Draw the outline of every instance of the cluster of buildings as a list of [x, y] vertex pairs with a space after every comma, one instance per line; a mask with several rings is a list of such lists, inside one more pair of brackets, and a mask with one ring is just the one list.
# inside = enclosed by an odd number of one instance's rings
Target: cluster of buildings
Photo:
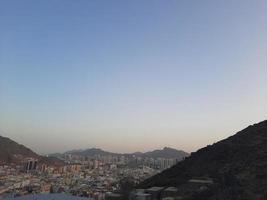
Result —
[[50, 166], [43, 164], [39, 164], [37, 160], [28, 160], [20, 164], [6, 165], [0, 166], [0, 197], [4, 198], [28, 195], [28, 194], [51, 193], [67, 193], [76, 196], [91, 198], [95, 200], [104, 200], [107, 196], [120, 189], [120, 180], [126, 177], [131, 179], [135, 184], [153, 175], [159, 171], [145, 166], [139, 167], [128, 167], [124, 163], [104, 162], [101, 160], [93, 160], [83, 161], [79, 160], [73, 161], [68, 160], [64, 166]]
[[38, 160], [31, 158], [26, 159], [22, 162], [18, 164], [0, 165], [0, 198], [11, 198], [35, 194], [54, 194], [61, 193], [68, 194], [73, 196], [89, 198], [93, 200], [97, 200], [122, 199], [122, 195], [117, 192], [121, 190], [121, 180], [127, 178], [135, 185], [149, 177], [154, 175], [162, 170], [174, 165], [177, 161], [175, 159], [153, 158], [145, 158], [136, 156], [112, 155], [106, 155], [82, 156], [67, 154], [61, 157], [65, 164], [61, 166], [57, 166], [38, 163]]
[[163, 170], [167, 169], [176, 164], [179, 160], [175, 158], [155, 158], [141, 157], [137, 157], [135, 158], [138, 165], [144, 165], [154, 169]]
[[107, 164], [113, 164], [113, 166], [120, 166], [137, 167], [144, 166], [149, 167], [153, 169], [160, 170], [164, 170], [174, 165], [181, 160], [174, 158], [166, 158], [158, 157], [156, 158], [140, 156], [131, 154], [127, 155], [128, 154], [122, 155], [103, 155], [85, 156], [68, 154], [64, 154], [64, 157], [62, 157], [66, 162], [73, 163], [80, 163], [92, 168], [97, 168]]

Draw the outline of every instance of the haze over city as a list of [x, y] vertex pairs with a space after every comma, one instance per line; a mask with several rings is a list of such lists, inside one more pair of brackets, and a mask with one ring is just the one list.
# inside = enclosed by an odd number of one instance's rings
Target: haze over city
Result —
[[41, 1], [27, 0], [14, 2], [1, 0], [0, 16], [0, 135], [11, 138], [41, 154], [60, 152], [75, 149], [97, 147], [116, 152], [125, 152], [146, 151], [167, 146], [191, 152], [225, 138], [247, 126], [267, 118], [267, 59], [266, 55], [267, 47], [266, 37], [267, 33], [267, 2], [246, 0], [230, 1], [226, 4], [214, 0], [194, 1], [80, 1]]

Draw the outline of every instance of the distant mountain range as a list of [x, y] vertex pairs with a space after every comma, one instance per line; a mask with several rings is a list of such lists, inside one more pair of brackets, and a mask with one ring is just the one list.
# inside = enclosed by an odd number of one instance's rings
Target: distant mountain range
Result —
[[130, 154], [122, 154], [105, 151], [99, 148], [93, 148], [82, 150], [74, 150], [66, 152], [63, 154], [52, 154], [48, 156], [43, 156], [39, 155], [30, 149], [21, 144], [18, 143], [6, 137], [0, 136], [0, 163], [18, 163], [28, 158], [34, 158], [39, 160], [39, 163], [43, 163], [51, 165], [63, 165], [64, 163], [58, 158], [65, 154], [69, 154], [76, 155], [91, 157], [98, 156], [112, 155], [123, 156], [121, 155], [128, 156], [133, 156], [133, 155], [141, 157], [158, 158], [175, 158], [181, 160], [190, 155], [183, 151], [170, 148], [166, 147], [162, 149], [158, 150], [151, 151], [143, 153], [141, 152], [137, 152]]
[[127, 154], [122, 154], [105, 151], [99, 148], [92, 148], [84, 150], [74, 150], [66, 152], [63, 154], [68, 154], [84, 156], [92, 157], [100, 155], [100, 156], [113, 155], [120, 155], [131, 156], [133, 155], [141, 157], [158, 158], [175, 158], [179, 160], [180, 160], [190, 155], [189, 154], [189, 153], [179, 150], [173, 149], [174, 148], [165, 147], [165, 148], [157, 150], [147, 152], [143, 153], [142, 152], [138, 152]]
[[30, 149], [6, 137], [0, 136], [0, 163], [10, 164], [11, 163], [19, 163], [23, 161], [28, 158], [31, 158], [38, 159], [39, 163], [42, 163], [50, 165], [63, 165], [64, 163], [60, 160], [58, 158], [41, 156], [34, 152]]
[[189, 191], [191, 186], [188, 180], [201, 177], [201, 179], [213, 179], [215, 184], [211, 188], [204, 187], [194, 190], [193, 195], [189, 197], [186, 195], [180, 198], [194, 200], [196, 199], [215, 200], [263, 200], [267, 199], [267, 120], [252, 126], [250, 126], [234, 135], [226, 139], [201, 149], [169, 169], [148, 179], [139, 185], [139, 188], [146, 188], [154, 186], [177, 186], [179, 191]]

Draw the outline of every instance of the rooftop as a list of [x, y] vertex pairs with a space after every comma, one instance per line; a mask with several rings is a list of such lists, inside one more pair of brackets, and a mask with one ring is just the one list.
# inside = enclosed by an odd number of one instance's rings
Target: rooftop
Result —
[[59, 193], [55, 194], [45, 194], [29, 195], [19, 197], [11, 198], [6, 198], [3, 200], [93, 200], [90, 198], [88, 198], [73, 196], [62, 193]]

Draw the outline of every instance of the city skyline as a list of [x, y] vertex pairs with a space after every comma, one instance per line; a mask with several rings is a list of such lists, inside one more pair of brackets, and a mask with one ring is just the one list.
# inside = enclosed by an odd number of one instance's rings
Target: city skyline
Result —
[[98, 147], [108, 151], [129, 153], [137, 151], [147, 151], [167, 146], [191, 152], [232, 135], [246, 126], [267, 119], [267, 67], [266, 46], [267, 24], [267, 2], [242, 0], [227, 3], [209, 0], [199, 2], [179, 1], [78, 1], [28, 1], [0, 1], [0, 135], [10, 138], [42, 154], [94, 147]]

